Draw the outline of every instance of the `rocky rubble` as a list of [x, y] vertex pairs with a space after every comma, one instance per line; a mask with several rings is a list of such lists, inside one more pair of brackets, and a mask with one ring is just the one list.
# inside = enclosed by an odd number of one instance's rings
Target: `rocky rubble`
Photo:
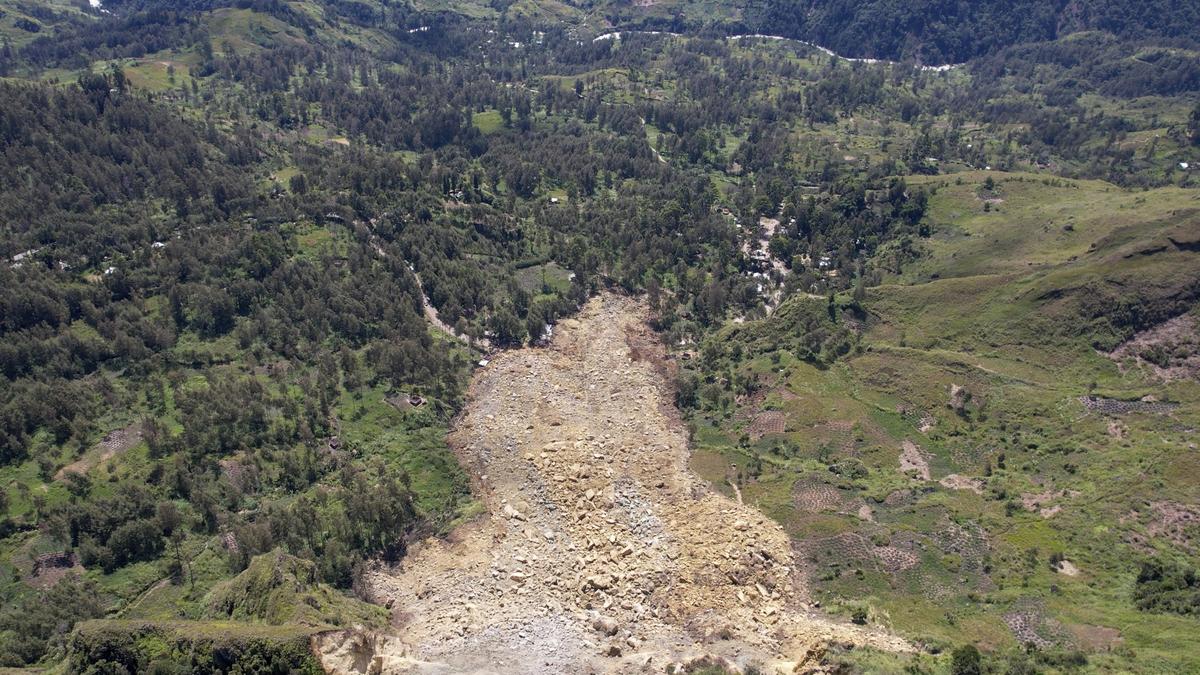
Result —
[[[805, 660], [832, 641], [906, 650], [910, 647], [897, 638], [822, 618], [808, 609], [805, 591], [786, 533], [755, 510], [712, 491], [688, 470], [687, 434], [667, 404], [670, 395], [645, 350], [647, 340], [643, 308], [631, 299], [606, 296], [591, 301], [578, 318], [561, 323], [549, 348], [511, 351], [498, 357], [473, 381], [468, 405], [448, 440], [475, 477], [475, 489], [491, 514], [460, 528], [445, 540], [428, 540], [414, 547], [398, 567], [373, 569], [365, 583], [372, 598], [392, 609], [396, 636], [368, 638], [330, 637], [317, 646], [326, 667], [335, 672], [664, 672], [668, 667], [707, 659], [736, 666], [767, 665], [783, 672], [806, 672]], [[631, 339], [641, 345], [632, 359]]]

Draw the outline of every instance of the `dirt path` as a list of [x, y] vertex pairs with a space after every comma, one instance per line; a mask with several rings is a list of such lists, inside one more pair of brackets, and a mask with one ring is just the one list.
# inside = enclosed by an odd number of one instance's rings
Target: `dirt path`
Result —
[[[424, 284], [412, 264], [405, 262], [413, 276], [421, 293], [423, 314], [428, 322], [437, 329], [452, 338], [481, 351], [487, 351], [491, 349], [491, 344], [489, 340], [485, 339], [474, 340], [467, 335], [460, 334], [451, 326], [442, 321], [437, 310], [432, 304], [424, 289]], [[387, 258], [388, 254], [374, 237], [371, 243], [374, 251], [380, 258]]]
[[449, 438], [491, 514], [457, 530], [446, 540], [429, 540], [413, 548], [398, 568], [371, 571], [365, 582], [368, 595], [393, 609], [394, 636], [344, 632], [325, 635], [317, 645], [326, 667], [335, 672], [525, 673], [662, 672], [670, 663], [710, 656], [743, 665], [755, 663], [791, 670], [797, 662], [816, 656], [831, 639], [903, 651], [911, 648], [902, 640], [822, 618], [807, 611], [805, 589], [786, 534], [760, 513], [714, 492], [689, 471], [687, 440], [655, 363], [662, 349], [645, 327], [643, 307], [630, 299], [606, 296], [591, 301], [578, 317], [560, 323], [551, 347], [506, 352], [475, 377], [466, 409]]

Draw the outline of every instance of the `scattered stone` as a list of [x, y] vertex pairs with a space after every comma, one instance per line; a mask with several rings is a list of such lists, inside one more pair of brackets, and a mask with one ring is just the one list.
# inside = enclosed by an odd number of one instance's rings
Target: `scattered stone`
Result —
[[[442, 537], [415, 543], [399, 566], [376, 565], [363, 574], [363, 591], [380, 604], [392, 602], [395, 636], [361, 631], [368, 639], [355, 650], [331, 636], [316, 639], [322, 664], [332, 673], [362, 672], [378, 656], [380, 672], [410, 672], [417, 663], [439, 672], [661, 672], [672, 662], [686, 663], [688, 672], [705, 667], [772, 661], [790, 645], [835, 642], [907, 651], [907, 642], [870, 629], [827, 621], [806, 611], [802, 576], [791, 572], [802, 565], [785, 531], [751, 507], [726, 498], [689, 471], [686, 429], [672, 413], [663, 383], [672, 380], [661, 342], [645, 327], [645, 311], [631, 299], [605, 295], [588, 303], [577, 318], [560, 321], [553, 340], [545, 347], [507, 351], [476, 372], [467, 408], [447, 439], [465, 466], [480, 477], [478, 498], [492, 511]], [[638, 650], [637, 664], [623, 657], [623, 650]], [[851, 514], [863, 503], [845, 504]]]
[[619, 625], [616, 620], [605, 616], [599, 616], [591, 623], [594, 629], [608, 636], [616, 635], [619, 629]]

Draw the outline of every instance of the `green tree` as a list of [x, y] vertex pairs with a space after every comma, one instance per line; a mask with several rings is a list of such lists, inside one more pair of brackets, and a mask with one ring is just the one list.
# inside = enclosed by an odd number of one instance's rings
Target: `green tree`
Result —
[[1192, 145], [1196, 146], [1200, 146], [1200, 103], [1198, 103], [1191, 113], [1189, 119], [1187, 129]]
[[490, 320], [490, 328], [497, 343], [501, 345], [521, 345], [526, 335], [526, 327], [516, 316], [512, 311], [506, 308], [502, 308], [494, 312]]
[[102, 616], [102, 605], [95, 586], [89, 581], [81, 581], [73, 576], [68, 576], [49, 589], [28, 594], [18, 601], [6, 602], [6, 607], [0, 614], [0, 666], [20, 667], [38, 662], [52, 648], [61, 648], [76, 621]]
[[977, 648], [973, 645], [968, 644], [957, 647], [952, 653], [951, 658], [951, 673], [954, 675], [982, 675], [981, 655]]

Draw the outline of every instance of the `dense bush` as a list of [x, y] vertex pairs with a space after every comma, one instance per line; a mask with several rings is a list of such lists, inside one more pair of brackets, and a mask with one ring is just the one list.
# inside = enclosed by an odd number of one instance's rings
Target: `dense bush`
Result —
[[76, 622], [102, 615], [102, 602], [93, 584], [68, 576], [47, 590], [38, 591], [6, 606], [0, 613], [0, 666], [17, 667], [37, 662], [53, 650], [64, 649], [69, 633]]
[[1135, 606], [1140, 610], [1155, 612], [1168, 612], [1186, 615], [1200, 615], [1200, 576], [1194, 568], [1158, 560], [1152, 560], [1142, 564], [1137, 578], [1133, 597]]

